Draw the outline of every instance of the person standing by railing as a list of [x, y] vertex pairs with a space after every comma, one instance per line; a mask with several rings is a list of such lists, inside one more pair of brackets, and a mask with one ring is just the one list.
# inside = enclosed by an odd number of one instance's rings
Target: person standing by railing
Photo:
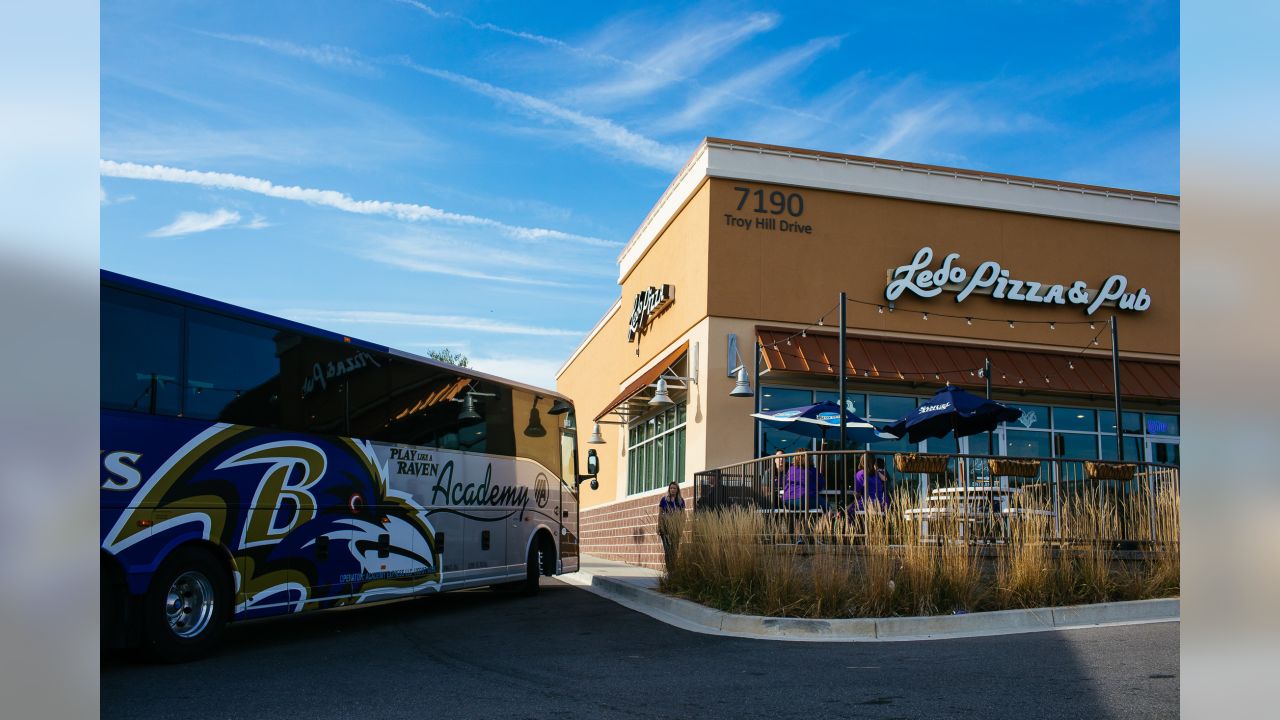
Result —
[[658, 533], [663, 545], [664, 558], [668, 571], [673, 566], [674, 558], [674, 547], [671, 535], [678, 531], [680, 515], [684, 513], [686, 505], [680, 491], [679, 483], [671, 482], [668, 487], [668, 491], [661, 499], [659, 504]]

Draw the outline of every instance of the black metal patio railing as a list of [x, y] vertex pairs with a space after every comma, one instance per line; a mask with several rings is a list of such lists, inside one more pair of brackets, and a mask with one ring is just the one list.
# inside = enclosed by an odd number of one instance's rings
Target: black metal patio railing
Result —
[[[1066, 458], [1016, 458], [986, 455], [941, 455], [855, 451], [807, 451], [767, 457], [694, 473], [694, 511], [743, 507], [795, 520], [834, 515], [856, 522], [870, 515], [893, 514], [893, 522], [917, 523], [917, 538], [951, 537], [968, 541], [1001, 542], [1029, 523], [1042, 538], [1064, 544], [1111, 542], [1147, 546], [1176, 539], [1180, 480], [1177, 466], [1145, 462], [1124, 463]], [[865, 478], [876, 474], [877, 460], [882, 467], [883, 492], [876, 492], [876, 482], [857, 484], [859, 470]]]

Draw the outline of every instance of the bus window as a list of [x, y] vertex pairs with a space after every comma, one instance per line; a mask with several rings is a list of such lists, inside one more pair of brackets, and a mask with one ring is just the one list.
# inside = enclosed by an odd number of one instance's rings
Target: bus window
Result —
[[465, 393], [471, 384], [471, 379], [449, 370], [393, 356], [389, 359], [391, 389], [388, 426], [374, 438], [383, 441], [453, 449], [457, 449], [457, 432], [463, 422], [458, 416], [464, 408]]
[[101, 335], [100, 381], [101, 405], [105, 408], [122, 409], [154, 414], [177, 415], [181, 413], [180, 374], [180, 359], [182, 328], [182, 309], [174, 305], [111, 288], [103, 287], [101, 297], [100, 331]]
[[516, 423], [515, 444], [517, 457], [533, 459], [552, 472], [560, 472], [560, 447], [559, 416], [547, 415], [546, 411], [550, 409], [552, 400], [523, 389], [513, 389], [512, 394], [513, 416]]
[[278, 427], [280, 423], [280, 366], [278, 345], [297, 344], [296, 335], [202, 311], [190, 310], [188, 314], [187, 367], [184, 414], [189, 417], [266, 427]]
[[347, 394], [348, 428], [346, 434], [353, 438], [369, 439], [376, 438], [389, 427], [389, 412], [388, 395], [390, 383], [389, 355], [348, 346], [340, 362], [350, 370], [343, 375], [343, 392]]

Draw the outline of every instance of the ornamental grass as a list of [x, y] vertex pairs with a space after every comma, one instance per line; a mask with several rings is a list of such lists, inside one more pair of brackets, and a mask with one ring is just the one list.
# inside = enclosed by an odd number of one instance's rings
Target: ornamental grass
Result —
[[963, 499], [956, 498], [925, 522], [904, 512], [920, 504], [902, 489], [891, 496], [882, 511], [849, 518], [835, 512], [791, 520], [740, 508], [664, 517], [665, 528], [673, 539], [673, 560], [661, 580], [662, 590], [727, 612], [780, 617], [834, 618], [933, 615], [1177, 596], [1180, 589], [1179, 495], [1171, 483], [1122, 488], [1096, 483], [1087, 488], [1064, 488], [1056, 500], [1025, 493], [1011, 497], [1008, 512], [986, 518], [965, 518]]

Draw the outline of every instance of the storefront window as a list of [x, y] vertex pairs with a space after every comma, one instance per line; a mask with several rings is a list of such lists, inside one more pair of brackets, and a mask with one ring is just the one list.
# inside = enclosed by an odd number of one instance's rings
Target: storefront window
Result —
[[1006, 435], [1007, 455], [1013, 457], [1035, 457], [1044, 458], [1052, 456], [1050, 445], [1050, 434], [1020, 430], [1007, 430]]
[[[1143, 438], [1129, 435], [1124, 436], [1124, 459], [1129, 462], [1136, 462], [1144, 460]], [[1115, 434], [1103, 434], [1101, 438], [1101, 460], [1117, 460]]]
[[1050, 415], [1048, 406], [1007, 403], [1008, 406], [1022, 410], [1023, 414], [1017, 421], [1009, 423], [1009, 427], [1020, 427], [1031, 429], [1050, 429]]
[[1085, 459], [1098, 459], [1098, 438], [1097, 434], [1071, 433], [1054, 433], [1055, 456], [1062, 458]]
[[[1125, 434], [1136, 434], [1141, 435], [1143, 431], [1140, 413], [1125, 411], [1123, 414]], [[1111, 410], [1100, 410], [1098, 414], [1100, 430], [1103, 432], [1115, 433], [1115, 413]]]
[[1179, 424], [1179, 417], [1175, 415], [1147, 413], [1145, 426], [1147, 434], [1153, 435], [1174, 436], [1178, 436], [1180, 431]]
[[[866, 395], [858, 393], [846, 393], [846, 405], [851, 413], [865, 418], [867, 415], [867, 404]], [[818, 402], [828, 401], [839, 404], [839, 392], [818, 391], [814, 393], [814, 401]]]
[[[930, 438], [925, 441], [923, 451], [931, 453], [957, 454], [959, 450], [958, 440], [953, 433], [941, 438]], [[985, 443], [982, 448], [985, 452]]]
[[808, 405], [813, 403], [813, 393], [809, 390], [786, 388], [766, 387], [762, 389], [760, 403], [761, 411], [777, 410]]
[[663, 410], [643, 420], [628, 430], [628, 494], [636, 494], [663, 487], [670, 483], [683, 481], [685, 465], [685, 429], [686, 409], [684, 405], [676, 405]]
[[1096, 431], [1096, 411], [1090, 409], [1055, 407], [1052, 412], [1054, 430], [1084, 431], [1091, 432]]
[[868, 399], [868, 416], [883, 420], [894, 421], [904, 416], [915, 409], [917, 398], [908, 396], [886, 395], [871, 395]]

